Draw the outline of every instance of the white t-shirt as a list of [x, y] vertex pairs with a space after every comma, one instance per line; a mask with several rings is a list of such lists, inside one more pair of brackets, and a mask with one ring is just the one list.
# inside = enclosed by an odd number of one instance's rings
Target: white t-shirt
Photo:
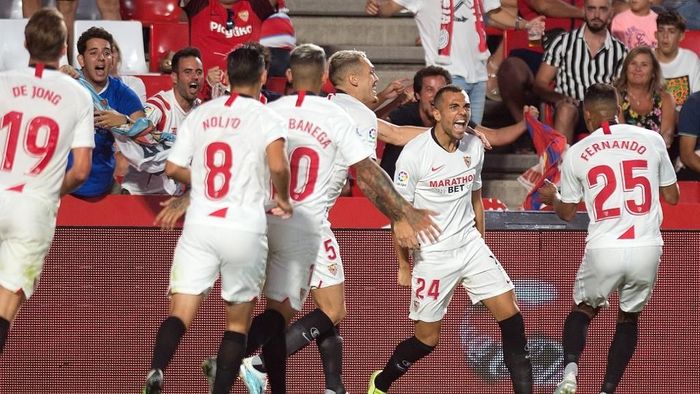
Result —
[[34, 68], [19, 69], [0, 73], [0, 125], [3, 139], [0, 166], [0, 190], [4, 191], [10, 189], [46, 199], [51, 202], [57, 202], [66, 169], [68, 154], [72, 148], [94, 147], [94, 131], [92, 99], [85, 89], [74, 80], [66, 75], [57, 71], [44, 69], [40, 77]]
[[[475, 83], [487, 80], [486, 62], [491, 53], [486, 49], [480, 50], [480, 40], [476, 22], [483, 23], [483, 15], [500, 7], [500, 0], [478, 0], [454, 1], [454, 11], [451, 50], [449, 61], [441, 61], [438, 57], [438, 50], [440, 39], [440, 29], [442, 14], [442, 0], [393, 0], [398, 4], [412, 12], [415, 16], [415, 20], [419, 31], [422, 45], [425, 51], [425, 59], [426, 65], [440, 65], [446, 68], [451, 74], [463, 77], [467, 83]], [[485, 48], [485, 41], [486, 37], [484, 32], [483, 38], [482, 49]], [[475, 9], [475, 4], [480, 5], [477, 13]]]
[[[360, 101], [351, 95], [344, 93], [335, 93], [328, 96], [328, 100], [334, 103], [344, 110], [350, 117], [356, 126], [356, 132], [363, 142], [366, 148], [371, 150], [371, 158], [376, 160], [376, 152], [378, 128], [378, 123], [376, 114]], [[349, 164], [338, 161], [332, 177], [328, 191], [328, 210], [333, 205], [340, 194], [347, 179]]]
[[167, 160], [181, 167], [191, 167], [191, 202], [186, 214], [186, 223], [195, 223], [224, 226], [250, 232], [263, 233], [267, 230], [264, 209], [264, 202], [269, 193], [269, 171], [266, 158], [266, 147], [275, 140], [286, 138], [287, 130], [283, 119], [256, 100], [233, 94], [212, 100], [193, 110], [180, 127], [176, 141]]
[[676, 182], [676, 175], [666, 150], [665, 142], [658, 133], [634, 125], [610, 125], [611, 134], [605, 134], [601, 128], [568, 149], [563, 157], [561, 184], [561, 200], [566, 203], [577, 203], [584, 199], [590, 219], [587, 241], [587, 248], [650, 246], [663, 244], [660, 231], [662, 212], [659, 200], [659, 187], [669, 186]]
[[303, 229], [308, 229], [311, 225], [315, 231], [324, 219], [328, 203], [328, 190], [335, 168], [336, 161], [351, 165], [371, 156], [373, 152], [356, 133], [356, 125], [347, 113], [338, 106], [325, 98], [303, 94], [282, 97], [266, 106], [287, 121], [288, 131], [287, 147], [291, 171], [290, 196], [294, 204], [294, 214], [291, 220], [274, 221], [280, 224], [298, 226]]
[[680, 47], [679, 51], [675, 59], [668, 63], [660, 62], [662, 72], [667, 84], [666, 88], [674, 97], [676, 101], [676, 105], [678, 110], [683, 106], [689, 95], [700, 90], [700, 60], [694, 52]]
[[158, 133], [161, 133], [161, 142], [155, 145], [147, 146], [140, 144], [125, 136], [115, 136], [118, 148], [130, 163], [129, 169], [121, 186], [132, 194], [160, 194], [164, 193], [173, 194], [176, 190], [176, 184], [164, 176], [152, 175], [163, 172], [167, 157], [173, 144], [173, 140], [181, 124], [189, 113], [183, 110], [178, 103], [173, 90], [161, 91], [148, 99], [145, 106], [145, 115], [153, 124]]
[[421, 252], [452, 250], [463, 246], [467, 243], [469, 232], [476, 231], [474, 211], [471, 201], [471, 192], [482, 188], [481, 174], [484, 156], [484, 148], [479, 138], [469, 134], [465, 135], [454, 152], [448, 152], [436, 141], [431, 128], [430, 132], [422, 133], [409, 142], [403, 149], [396, 163], [394, 183], [398, 192], [416, 208], [433, 210], [439, 214], [432, 218], [442, 231], [436, 244], [421, 244]]

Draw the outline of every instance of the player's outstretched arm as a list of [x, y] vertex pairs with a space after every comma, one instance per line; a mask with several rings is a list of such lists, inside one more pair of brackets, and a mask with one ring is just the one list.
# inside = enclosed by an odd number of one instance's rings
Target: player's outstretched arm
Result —
[[268, 145], [266, 149], [268, 165], [270, 170], [271, 180], [276, 191], [275, 198], [277, 206], [271, 210], [272, 214], [285, 218], [292, 216], [292, 207], [289, 194], [290, 170], [286, 152], [286, 143], [284, 139], [277, 139]]
[[[491, 145], [496, 147], [508, 145], [513, 143], [527, 130], [527, 126], [524, 116], [523, 119], [516, 123], [505, 127], [494, 129], [478, 125], [475, 130], [482, 133]], [[523, 114], [530, 114], [535, 118], [539, 118], [539, 110], [533, 106], [523, 106]]]
[[66, 173], [63, 180], [60, 191], [60, 195], [63, 196], [70, 193], [79, 187], [88, 177], [91, 169], [92, 161], [92, 148], [75, 148], [71, 150], [73, 157], [73, 165]]
[[562, 202], [557, 187], [553, 183], [546, 179], [544, 179], [545, 185], [538, 189], [542, 202], [545, 204], [553, 206], [555, 213], [563, 220], [569, 222], [575, 217], [578, 205], [574, 203], [566, 203]]
[[366, 0], [365, 12], [369, 15], [371, 15], [384, 17], [388, 17], [404, 9], [402, 6], [392, 0]]
[[674, 184], [664, 187], [660, 187], [660, 193], [664, 200], [668, 203], [672, 205], [676, 205], [679, 201], [680, 195], [679, 187], [677, 183], [672, 183]]
[[392, 234], [393, 243], [398, 262], [397, 282], [399, 286], [406, 287], [411, 287], [411, 265], [409, 259], [409, 249], [401, 246], [399, 244], [395, 234]]
[[398, 146], [403, 146], [418, 135], [429, 129], [425, 127], [407, 126], [398, 126], [378, 118], [378, 131], [377, 138], [383, 142]]
[[190, 185], [191, 181], [191, 172], [189, 168], [183, 167], [166, 160], [165, 172], [167, 176], [173, 179], [178, 182], [188, 185]]
[[367, 158], [353, 165], [357, 173], [358, 185], [362, 191], [378, 209], [392, 221], [397, 239], [401, 246], [412, 248], [418, 248], [418, 236], [430, 242], [435, 242], [440, 234], [440, 230], [430, 217], [435, 214], [429, 210], [416, 209], [403, 198], [396, 190], [387, 174], [371, 159]]

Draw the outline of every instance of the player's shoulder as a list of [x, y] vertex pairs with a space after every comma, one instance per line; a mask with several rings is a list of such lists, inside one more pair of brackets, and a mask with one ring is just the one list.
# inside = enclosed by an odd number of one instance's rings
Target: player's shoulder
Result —
[[415, 156], [426, 150], [429, 146], [433, 142], [432, 129], [431, 129], [419, 134], [408, 142], [403, 148], [402, 152], [410, 152], [414, 156]]
[[473, 134], [468, 133], [464, 135], [464, 136], [460, 142], [459, 149], [465, 151], [483, 152], [485, 148], [484, 147], [483, 143], [480, 138]]

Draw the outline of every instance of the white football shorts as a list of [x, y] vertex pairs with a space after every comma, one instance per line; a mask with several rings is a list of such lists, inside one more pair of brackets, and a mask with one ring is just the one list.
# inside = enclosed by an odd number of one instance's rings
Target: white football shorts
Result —
[[662, 250], [662, 246], [651, 246], [641, 247], [637, 246], [633, 248], [606, 248], [586, 249], [574, 283], [573, 293], [574, 301], [577, 305], [583, 302], [595, 308], [609, 306], [608, 299], [609, 295], [616, 290], [619, 292], [620, 304], [620, 309], [625, 312], [635, 313], [641, 311], [650, 298], [656, 281]]
[[343, 266], [338, 243], [327, 221], [321, 229], [321, 243], [317, 255], [311, 282], [311, 289], [324, 288], [344, 283], [345, 279]]
[[412, 288], [409, 318], [415, 321], [432, 322], [440, 321], [445, 315], [457, 285], [461, 284], [466, 290], [472, 302], [476, 304], [485, 299], [491, 298], [507, 292], [514, 288], [510, 278], [477, 231], [472, 231], [467, 244], [460, 248], [446, 251], [422, 253], [415, 253], [412, 277]]
[[268, 220], [268, 233], [269, 253], [267, 263], [267, 271], [264, 289], [264, 294], [266, 298], [280, 302], [289, 299], [292, 308], [298, 311], [302, 309], [309, 292], [312, 274], [321, 239], [318, 229], [303, 229], [289, 225], [280, 225]]
[[221, 279], [221, 297], [226, 301], [232, 303], [240, 303], [252, 301], [258, 297], [265, 277], [265, 262], [267, 254], [267, 239], [266, 235], [218, 226], [199, 224], [190, 225], [186, 223], [175, 250], [171, 269], [169, 294], [175, 293], [196, 295], [209, 293], [220, 273]]
[[55, 229], [57, 205], [42, 198], [14, 192], [0, 192], [0, 248], [0, 286], [12, 292], [23, 291], [26, 299], [30, 298], [37, 286], [43, 269], [44, 259], [48, 253]]

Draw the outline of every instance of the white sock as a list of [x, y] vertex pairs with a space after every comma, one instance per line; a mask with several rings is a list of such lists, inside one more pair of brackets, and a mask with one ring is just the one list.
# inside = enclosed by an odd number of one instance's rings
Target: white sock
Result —
[[570, 373], [571, 373], [575, 376], [579, 375], [578, 374], [578, 365], [574, 362], [569, 362], [565, 367], [563, 375], [565, 376]]

